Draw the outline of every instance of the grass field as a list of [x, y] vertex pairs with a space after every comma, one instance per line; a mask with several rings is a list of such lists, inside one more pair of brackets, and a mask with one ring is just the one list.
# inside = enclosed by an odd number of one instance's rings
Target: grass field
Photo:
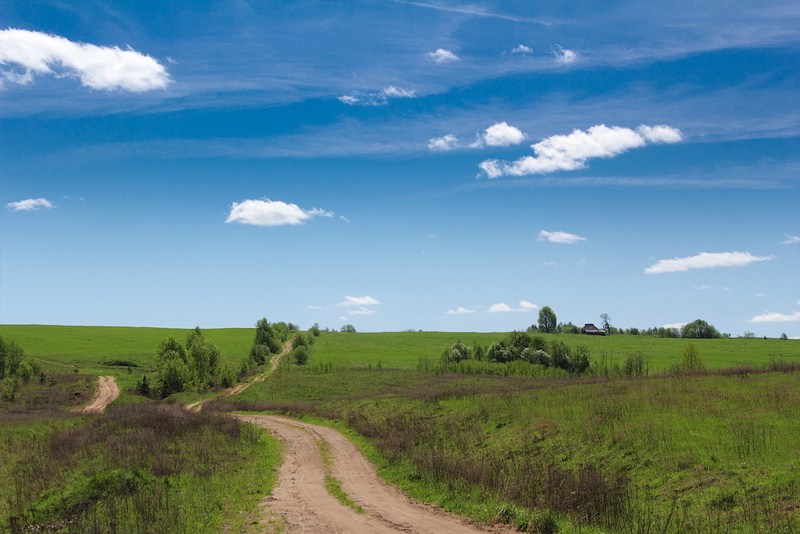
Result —
[[[504, 338], [505, 333], [452, 333], [430, 332], [402, 332], [398, 333], [322, 333], [317, 343], [311, 349], [311, 363], [329, 363], [341, 367], [363, 367], [380, 365], [386, 368], [415, 368], [421, 358], [436, 362], [443, 351], [459, 340], [467, 346], [477, 343], [485, 347]], [[548, 341], [557, 339], [571, 346], [584, 345], [589, 348], [593, 360], [606, 355], [610, 360], [621, 363], [628, 354], [640, 352], [649, 359], [653, 371], [664, 370], [679, 362], [688, 340], [637, 336], [620, 335], [604, 337], [596, 336], [536, 334]], [[744, 365], [762, 365], [772, 361], [800, 362], [800, 341], [794, 340], [732, 338], [734, 339], [704, 339], [692, 340], [698, 347], [701, 359], [708, 368], [714, 369]]]

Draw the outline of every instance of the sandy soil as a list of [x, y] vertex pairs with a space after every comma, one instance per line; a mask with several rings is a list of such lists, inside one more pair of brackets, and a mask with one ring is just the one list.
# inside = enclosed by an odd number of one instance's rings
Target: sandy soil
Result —
[[284, 346], [282, 352], [272, 356], [270, 360], [270, 365], [269, 369], [249, 382], [235, 386], [224, 391], [217, 396], [186, 405], [186, 410], [200, 411], [205, 403], [218, 398], [239, 394], [255, 383], [264, 381], [269, 376], [276, 370], [282, 357], [288, 354], [291, 350], [292, 346], [291, 341], [287, 341]]
[[84, 413], [91, 413], [96, 414], [103, 413], [106, 407], [118, 397], [120, 393], [119, 388], [113, 376], [100, 376], [98, 382], [98, 387], [94, 397], [90, 403], [81, 410]]
[[[348, 439], [334, 429], [270, 415], [238, 415], [239, 419], [266, 428], [285, 443], [286, 454], [273, 495], [262, 501], [262, 506], [284, 519], [287, 533], [346, 533], [351, 534], [396, 532], [437, 534], [462, 533], [511, 532], [507, 530], [490, 530], [448, 513], [434, 506], [416, 502], [397, 489], [378, 478], [372, 465]], [[358, 514], [352, 509], [341, 504], [326, 491], [324, 478], [327, 473], [334, 476], [351, 499], [364, 509], [364, 514]], [[330, 466], [324, 465], [319, 448], [320, 442], [326, 442], [333, 458]]]

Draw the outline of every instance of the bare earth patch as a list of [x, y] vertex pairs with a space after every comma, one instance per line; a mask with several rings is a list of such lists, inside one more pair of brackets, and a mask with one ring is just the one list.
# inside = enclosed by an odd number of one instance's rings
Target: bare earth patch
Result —
[[[374, 467], [346, 437], [334, 429], [270, 415], [236, 415], [238, 419], [266, 428], [285, 443], [286, 453], [273, 494], [261, 503], [268, 511], [283, 517], [287, 533], [346, 533], [350, 534], [396, 532], [442, 534], [463, 533], [510, 532], [506, 530], [491, 530], [448, 513], [434, 506], [420, 503], [411, 499], [401, 491], [378, 478]], [[350, 499], [363, 509], [363, 515], [343, 505], [327, 492], [325, 484], [326, 467], [321, 456], [320, 447], [321, 442], [331, 456], [330, 474], [338, 480]]]
[[104, 412], [105, 408], [119, 396], [120, 392], [119, 388], [113, 376], [100, 376], [98, 382], [98, 387], [94, 397], [90, 403], [81, 410], [82, 413], [100, 414]]

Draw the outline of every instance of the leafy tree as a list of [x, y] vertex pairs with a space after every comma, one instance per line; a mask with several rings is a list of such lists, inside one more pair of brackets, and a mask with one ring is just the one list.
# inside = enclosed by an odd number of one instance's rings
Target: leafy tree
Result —
[[161, 394], [163, 399], [174, 393], [177, 393], [185, 390], [187, 384], [191, 378], [191, 372], [185, 361], [179, 358], [174, 358], [165, 360], [160, 370]]
[[548, 306], [545, 306], [540, 309], [538, 317], [538, 332], [551, 333], [556, 332], [557, 320], [556, 313]]
[[781, 340], [788, 340], [788, 337], [786, 333], [782, 333], [780, 337]]
[[600, 316], [602, 323], [601, 321], [601, 326], [606, 332], [610, 334], [611, 326], [611, 319], [608, 313], [602, 313]]
[[156, 355], [159, 362], [163, 362], [176, 359], [180, 360], [185, 364], [187, 361], [187, 356], [186, 351], [182, 344], [173, 337], [171, 335], [159, 344]]
[[341, 327], [340, 331], [346, 333], [355, 333], [356, 331], [355, 327], [351, 324], [346, 324]]
[[2, 356], [0, 356], [0, 378], [17, 375], [24, 358], [24, 352], [23, 348], [12, 341], [7, 343], [2, 343]]
[[309, 330], [310, 333], [315, 337], [319, 337], [320, 333], [319, 323], [315, 323]]
[[562, 333], [569, 334], [580, 334], [580, 328], [570, 322], [568, 322], [568, 323], [562, 326], [561, 331]]
[[700, 319], [694, 321], [685, 325], [681, 329], [681, 337], [686, 338], [721, 338], [720, 334], [717, 329], [705, 321]]
[[292, 354], [296, 365], [303, 365], [307, 364], [309, 357], [309, 351], [307, 346], [303, 345], [293, 349]]
[[203, 335], [198, 325], [193, 330], [189, 331], [186, 338], [185, 347], [187, 351], [191, 350], [191, 349], [195, 342], [203, 340]]

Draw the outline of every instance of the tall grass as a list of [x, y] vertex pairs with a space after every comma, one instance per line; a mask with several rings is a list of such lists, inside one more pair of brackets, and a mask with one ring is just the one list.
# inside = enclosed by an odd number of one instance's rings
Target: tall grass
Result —
[[242, 524], [244, 512], [252, 511], [259, 497], [269, 492], [275, 476], [270, 472], [278, 460], [277, 444], [255, 428], [218, 415], [188, 412], [179, 408], [147, 403], [132, 405], [110, 410], [106, 416], [83, 419], [86, 423], [61, 427], [46, 434], [9, 436], [17, 453], [10, 456], [13, 464], [6, 474], [3, 496], [4, 526], [12, 532], [62, 531], [90, 533], [111, 532], [149, 533], [220, 532], [225, 525]]

